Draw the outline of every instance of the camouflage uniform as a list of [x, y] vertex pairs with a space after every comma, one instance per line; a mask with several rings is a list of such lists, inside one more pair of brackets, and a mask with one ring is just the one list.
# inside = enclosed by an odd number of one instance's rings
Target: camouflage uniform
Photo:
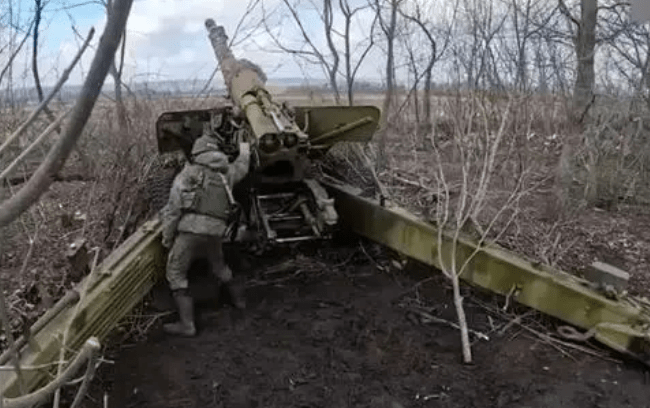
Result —
[[[193, 326], [193, 310], [186, 311], [183, 319], [183, 308], [191, 308], [188, 304], [188, 283], [187, 274], [192, 260], [203, 255], [209, 260], [212, 273], [220, 279], [231, 292], [231, 297], [236, 297], [231, 284], [232, 272], [223, 259], [222, 240], [227, 227], [228, 212], [230, 204], [224, 182], [228, 184], [230, 191], [236, 183], [242, 180], [247, 174], [250, 158], [249, 145], [241, 144], [239, 157], [231, 164], [227, 156], [219, 150], [216, 139], [204, 135], [195, 142], [192, 151], [193, 162], [187, 164], [176, 177], [172, 186], [168, 203], [161, 211], [163, 226], [163, 245], [168, 248], [171, 246], [167, 266], [167, 279], [177, 302], [181, 316], [181, 322], [188, 321], [185, 328], [179, 328], [178, 323], [167, 331], [173, 334], [193, 335], [195, 331]], [[243, 307], [243, 300], [235, 301], [236, 306]]]

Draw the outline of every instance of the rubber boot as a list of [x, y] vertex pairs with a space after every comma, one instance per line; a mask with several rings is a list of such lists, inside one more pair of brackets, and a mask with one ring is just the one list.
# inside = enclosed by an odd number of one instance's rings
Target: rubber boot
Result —
[[180, 336], [191, 337], [196, 335], [196, 330], [194, 322], [194, 306], [192, 297], [189, 295], [187, 290], [182, 289], [173, 291], [173, 296], [178, 309], [180, 321], [174, 323], [166, 324], [163, 327], [164, 332], [168, 334]]
[[231, 281], [223, 283], [224, 287], [230, 298], [231, 304], [238, 309], [245, 309], [246, 305], [243, 288], [241, 285], [231, 280]]

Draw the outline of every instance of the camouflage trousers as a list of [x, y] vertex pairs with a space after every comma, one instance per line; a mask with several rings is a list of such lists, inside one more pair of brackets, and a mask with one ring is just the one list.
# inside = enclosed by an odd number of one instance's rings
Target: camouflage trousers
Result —
[[232, 272], [228, 265], [225, 263], [222, 246], [222, 238], [218, 236], [196, 234], [188, 232], [179, 232], [174, 241], [168, 257], [166, 276], [171, 290], [184, 289], [188, 289], [188, 275], [189, 269], [193, 260], [200, 257], [205, 257], [209, 262], [212, 274], [225, 283], [232, 280]]

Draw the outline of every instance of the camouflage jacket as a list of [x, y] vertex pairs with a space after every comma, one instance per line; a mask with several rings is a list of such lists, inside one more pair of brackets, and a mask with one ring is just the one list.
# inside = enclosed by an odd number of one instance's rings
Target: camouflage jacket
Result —
[[[177, 231], [189, 232], [208, 235], [223, 235], [227, 226], [223, 220], [200, 214], [183, 212], [182, 200], [183, 194], [197, 188], [204, 166], [223, 172], [230, 188], [243, 179], [248, 171], [250, 159], [250, 152], [248, 144], [241, 144], [240, 155], [233, 163], [229, 163], [226, 155], [220, 152], [212, 152], [208, 155], [210, 162], [201, 164], [187, 163], [181, 172], [176, 176], [171, 189], [168, 202], [161, 212], [161, 218], [163, 225], [163, 245], [170, 248]], [[229, 200], [225, 196], [223, 200]]]

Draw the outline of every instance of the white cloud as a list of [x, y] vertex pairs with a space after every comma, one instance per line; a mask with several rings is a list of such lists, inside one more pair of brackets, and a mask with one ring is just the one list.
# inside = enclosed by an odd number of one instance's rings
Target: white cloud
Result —
[[[241, 0], [216, 1], [212, 0], [142, 0], [134, 3], [129, 19], [127, 55], [131, 74], [146, 72], [160, 75], [160, 79], [167, 78], [177, 79], [182, 78], [193, 79], [197, 77], [207, 78], [215, 67], [217, 62], [210, 45], [204, 23], [207, 18], [213, 18], [216, 23], [225, 27], [227, 33], [232, 33], [244, 10]], [[250, 58], [253, 56], [246, 54], [236, 56]]]
[[[245, 10], [245, 0], [135, 0], [127, 24], [127, 44], [124, 73], [124, 79], [127, 83], [133, 81], [152, 81], [168, 79], [207, 79], [216, 67], [217, 61], [210, 44], [204, 23], [207, 18], [213, 18], [218, 25], [223, 25], [231, 37]], [[260, 65], [270, 78], [311, 76], [312, 79], [323, 78], [322, 70], [315, 66], [308, 66], [305, 73], [292, 58], [286, 55], [266, 52], [273, 47], [271, 41], [266, 35], [259, 35], [254, 43], [249, 42], [236, 46], [233, 50], [237, 58], [246, 58]], [[46, 79], [51, 85], [56, 79], [56, 72], [60, 73], [76, 53], [81, 42], [71, 32], [68, 38], [41, 63], [44, 71], [52, 72]], [[83, 69], [77, 68], [71, 77], [69, 83], [78, 84], [82, 82], [84, 73], [88, 70], [105, 25], [105, 16], [92, 23], [96, 32], [91, 48], [85, 54], [80, 65]], [[313, 12], [307, 23], [316, 43], [326, 51], [326, 43], [317, 17]], [[370, 22], [366, 15], [353, 23], [353, 37], [362, 38]], [[279, 27], [285, 34], [285, 38], [301, 42], [290, 20]], [[92, 25], [88, 23], [77, 27], [84, 36]], [[268, 11], [280, 0], [264, 0]], [[367, 73], [376, 78], [376, 65], [368, 68]], [[219, 73], [215, 78], [218, 84], [223, 82]], [[106, 81], [112, 83], [110, 75]], [[337, 39], [337, 46], [343, 47]], [[353, 48], [358, 41], [353, 41]]]

